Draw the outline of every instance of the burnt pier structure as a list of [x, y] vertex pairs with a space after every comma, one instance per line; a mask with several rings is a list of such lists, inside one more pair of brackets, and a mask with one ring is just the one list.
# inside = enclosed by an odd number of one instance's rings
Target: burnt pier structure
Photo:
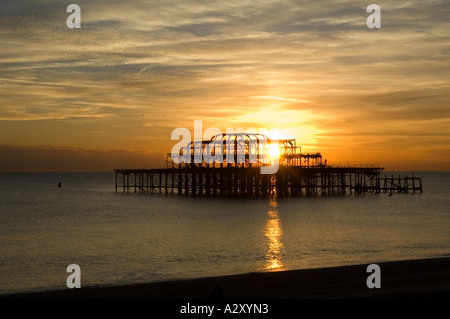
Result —
[[[320, 153], [304, 154], [293, 139], [273, 141], [261, 134], [234, 133], [214, 136], [211, 140], [191, 143], [177, 151], [167, 155], [166, 168], [154, 169], [115, 169], [115, 192], [136, 193], [170, 193], [174, 194], [213, 197], [240, 197], [255, 198], [275, 195], [279, 197], [369, 193], [423, 193], [421, 178], [412, 176], [398, 176], [382, 174], [383, 168], [376, 166], [329, 166]], [[265, 168], [276, 167], [273, 172], [263, 174], [261, 169]]]

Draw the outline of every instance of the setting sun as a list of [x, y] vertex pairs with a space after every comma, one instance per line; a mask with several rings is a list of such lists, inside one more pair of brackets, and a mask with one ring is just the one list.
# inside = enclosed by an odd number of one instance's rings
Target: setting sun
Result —
[[188, 315], [218, 317], [246, 314], [281, 318], [293, 313], [309, 313], [297, 301], [306, 299], [450, 298], [450, 117], [449, 0], [417, 1], [363, 1], [266, 0], [262, 1], [148, 0], [110, 1], [57, 1], [0, 1], [0, 230], [1, 238], [0, 299], [147, 299], [143, 306], [167, 317]]
[[[172, 146], [171, 133], [176, 127], [191, 130], [194, 121], [202, 120], [205, 128], [256, 130], [272, 139], [295, 139], [304, 153], [321, 152], [332, 163], [378, 164], [390, 170], [450, 170], [450, 134], [449, 91], [448, 62], [443, 54], [449, 44], [438, 35], [446, 34], [448, 25], [436, 23], [434, 4], [416, 13], [422, 18], [414, 20], [416, 32], [407, 32], [399, 27], [403, 21], [408, 27], [412, 20], [403, 5], [390, 4], [385, 14], [395, 15], [395, 28], [367, 29], [365, 8], [348, 7], [340, 2], [329, 2], [327, 7], [312, 1], [263, 2], [255, 13], [253, 2], [214, 5], [194, 0], [187, 11], [184, 2], [168, 5], [162, 1], [152, 1], [133, 5], [129, 3], [87, 2], [81, 5], [81, 27], [72, 29], [65, 24], [69, 14], [53, 0], [46, 2], [46, 10], [17, 1], [2, 10], [3, 23], [0, 86], [0, 171], [109, 171], [117, 167], [164, 167], [166, 154]], [[342, 24], [337, 24], [332, 12], [341, 12]], [[266, 13], [282, 10], [268, 20]], [[424, 50], [404, 50], [411, 45]], [[309, 12], [304, 16], [297, 16], [298, 12]], [[279, 129], [279, 136], [271, 134]]]
[[276, 143], [270, 145], [269, 154], [272, 158], [278, 158], [280, 156], [280, 152], [279, 145]]

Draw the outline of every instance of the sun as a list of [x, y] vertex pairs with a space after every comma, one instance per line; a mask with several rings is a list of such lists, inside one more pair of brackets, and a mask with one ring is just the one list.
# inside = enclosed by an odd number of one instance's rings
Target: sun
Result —
[[280, 149], [278, 144], [277, 143], [273, 143], [270, 145], [269, 154], [272, 158], [279, 158], [280, 156]]

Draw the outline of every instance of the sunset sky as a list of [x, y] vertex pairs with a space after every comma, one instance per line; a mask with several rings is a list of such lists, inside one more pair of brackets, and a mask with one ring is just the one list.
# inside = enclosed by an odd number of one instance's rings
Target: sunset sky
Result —
[[[279, 129], [283, 136], [296, 139], [303, 152], [321, 152], [330, 164], [378, 164], [389, 170], [450, 170], [450, 2], [443, 0], [419, 1], [304, 1], [300, 0], [154, 1], [137, 0], [125, 1], [20, 1], [0, 0], [0, 171], [104, 170], [163, 166], [165, 156], [176, 142], [171, 140], [171, 132], [178, 127], [186, 127], [193, 133], [194, 120], [203, 120], [203, 128], [216, 127], [225, 132], [226, 128]], [[366, 8], [371, 2], [381, 6], [381, 29], [368, 29]], [[68, 29], [66, 6], [76, 2], [81, 8], [81, 29]]]

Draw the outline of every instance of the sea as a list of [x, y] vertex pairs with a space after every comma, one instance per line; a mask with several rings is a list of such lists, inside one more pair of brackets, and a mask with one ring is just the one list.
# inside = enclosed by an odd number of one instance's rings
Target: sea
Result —
[[0, 294], [5, 295], [17, 293], [67, 289], [67, 279], [72, 274], [68, 266], [74, 264], [79, 265], [81, 287], [99, 287], [248, 273], [327, 267], [450, 256], [450, 172], [385, 172], [422, 177], [423, 193], [410, 194], [396, 193], [334, 195], [277, 199], [273, 198], [260, 199], [192, 197], [173, 194], [143, 194], [115, 192], [115, 172], [56, 172], [52, 173], [0, 173]]

